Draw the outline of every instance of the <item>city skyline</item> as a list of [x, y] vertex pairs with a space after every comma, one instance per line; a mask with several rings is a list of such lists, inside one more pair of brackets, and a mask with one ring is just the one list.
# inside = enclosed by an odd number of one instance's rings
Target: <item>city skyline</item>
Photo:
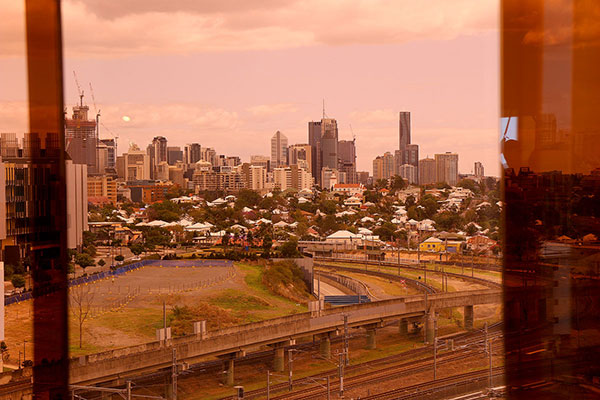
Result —
[[[253, 154], [268, 154], [263, 144], [278, 130], [287, 136], [290, 143], [306, 143], [306, 122], [321, 118], [323, 97], [327, 115], [338, 120], [339, 140], [351, 140], [354, 131], [357, 148], [357, 170], [370, 170], [371, 159], [397, 146], [397, 113], [401, 110], [411, 110], [412, 142], [420, 144], [421, 157], [447, 151], [461, 154], [459, 170], [470, 172], [475, 161], [482, 161], [491, 175], [498, 175], [497, 138], [497, 76], [498, 42], [496, 14], [490, 4], [474, 5], [469, 14], [456, 14], [454, 6], [438, 4], [435, 14], [449, 23], [422, 20], [428, 11], [413, 10], [412, 18], [422, 22], [415, 33], [400, 27], [399, 20], [417, 26], [399, 11], [413, 8], [407, 4], [395, 5], [385, 11], [396, 18], [393, 25], [386, 15], [374, 15], [358, 6], [319, 5], [341, 13], [349, 24], [373, 30], [374, 25], [384, 25], [370, 37], [348, 36], [341, 41], [325, 34], [314, 21], [304, 27], [289, 28], [260, 8], [256, 12], [267, 19], [253, 21], [261, 32], [253, 39], [244, 39], [251, 27], [240, 27], [240, 31], [227, 31], [224, 21], [236, 21], [237, 12], [222, 5], [215, 10], [189, 9], [169, 5], [160, 10], [147, 10], [150, 6], [132, 2], [127, 14], [120, 18], [105, 6], [68, 1], [64, 3], [65, 47], [64, 79], [66, 106], [70, 108], [79, 98], [71, 71], [76, 70], [91, 114], [95, 111], [88, 83], [92, 83], [98, 109], [102, 109], [100, 138], [111, 138], [107, 128], [119, 135], [119, 153], [126, 149], [129, 141], [141, 144], [156, 136], [168, 136], [170, 145], [184, 146], [188, 142], [196, 142], [247, 159]], [[223, 46], [203, 51], [200, 44], [188, 48], [175, 39], [170, 50], [161, 44], [172, 33], [164, 33], [165, 39], [147, 44], [122, 39], [130, 30], [114, 28], [125, 21], [138, 20], [139, 24], [148, 23], [153, 14], [158, 19], [176, 17], [217, 21], [216, 28], [231, 36], [230, 41], [254, 40], [251, 45], [225, 46], [222, 42], [224, 36], [215, 34], [215, 43]], [[24, 51], [14, 39], [3, 44], [1, 55], [11, 78], [1, 77], [0, 82], [5, 90], [0, 100], [5, 131], [26, 132], [26, 88], [19, 83], [24, 81]], [[306, 36], [312, 30], [319, 30], [311, 40], [281, 40], [274, 46], [260, 42], [259, 36], [277, 29]], [[109, 35], [120, 45], [112, 50], [105, 38], [85, 33], [97, 23], [111, 26]], [[17, 6], [9, 6], [15, 16], [19, 11]], [[247, 140], [228, 141], [229, 136]], [[90, 25], [76, 23], [87, 18]], [[276, 7], [276, 14], [284, 12]]]

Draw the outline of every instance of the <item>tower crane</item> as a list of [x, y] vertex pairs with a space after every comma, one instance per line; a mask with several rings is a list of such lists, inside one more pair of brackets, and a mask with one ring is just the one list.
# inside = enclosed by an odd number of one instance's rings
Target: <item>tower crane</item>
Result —
[[98, 140], [99, 138], [99, 125], [101, 124], [103, 127], [105, 129], [113, 136], [115, 144], [115, 156], [116, 158], [118, 142], [119, 135], [114, 133], [112, 130], [107, 127], [104, 123], [99, 120], [99, 118], [101, 114], [101, 110], [97, 109], [95, 97], [93, 89], [91, 82], [89, 83], [90, 91], [95, 111], [96, 113], [96, 120], [98, 132]]
[[80, 99], [80, 106], [83, 106], [83, 102], [84, 92], [81, 88], [78, 80], [76, 72], [73, 69], [73, 73], [75, 81]]

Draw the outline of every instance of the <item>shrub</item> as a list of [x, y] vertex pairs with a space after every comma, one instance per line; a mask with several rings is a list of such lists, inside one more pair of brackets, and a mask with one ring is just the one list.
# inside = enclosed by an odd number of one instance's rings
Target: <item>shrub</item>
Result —
[[25, 286], [25, 279], [22, 275], [18, 274], [14, 274], [16, 275], [13, 275], [11, 281], [14, 287], [16, 288], [20, 288]]

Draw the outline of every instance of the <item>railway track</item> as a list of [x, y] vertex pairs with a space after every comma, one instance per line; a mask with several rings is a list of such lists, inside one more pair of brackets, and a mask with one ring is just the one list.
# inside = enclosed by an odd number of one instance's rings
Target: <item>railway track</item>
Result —
[[[413, 349], [399, 354], [345, 367], [346, 375], [357, 374], [346, 379], [344, 385], [346, 389], [394, 378], [409, 375], [413, 373], [431, 370], [433, 363], [433, 344], [416, 349]], [[310, 399], [325, 393], [325, 389], [315, 384], [315, 381], [330, 377], [331, 385], [331, 390], [339, 390], [339, 384], [337, 380], [337, 368], [304, 378], [300, 378], [293, 381], [293, 386], [313, 385], [300, 390], [272, 397], [274, 399]], [[446, 336], [445, 338], [454, 340], [456, 351], [438, 354], [438, 364], [443, 364], [468, 358], [482, 351], [469, 349], [469, 345], [482, 341], [485, 334], [481, 331], [476, 331]], [[245, 399], [254, 399], [264, 397], [267, 392], [267, 388], [263, 388], [245, 392]], [[501, 323], [490, 325], [487, 336], [496, 338], [502, 336], [502, 327]], [[271, 393], [281, 392], [288, 389], [288, 382], [270, 385]], [[365, 374], [360, 374], [364, 369], [373, 370]], [[232, 400], [236, 397], [226, 397], [221, 400]], [[426, 357], [420, 360], [414, 359]], [[388, 364], [399, 364], [393, 366]], [[384, 366], [383, 368], [375, 369]]]
[[[424, 285], [435, 291], [432, 286], [423, 283], [418, 280], [402, 277], [393, 274], [377, 271], [372, 271], [355, 268], [336, 265], [330, 263], [342, 262], [365, 265], [382, 266], [399, 268], [419, 272], [424, 272], [424, 268], [420, 268], [404, 264], [400, 264], [400, 265], [387, 262], [378, 262], [341, 259], [327, 259], [327, 261], [319, 260], [315, 260], [315, 265], [329, 268], [354, 272], [358, 272], [392, 279], [394, 278], [408, 281], [417, 282], [419, 287], [420, 286]], [[474, 277], [467, 275], [443, 271], [444, 274], [450, 277], [457, 278], [481, 284], [493, 289], [502, 289], [502, 284], [478, 277]], [[428, 269], [427, 272], [434, 274], [438, 274], [442, 272]]]
[[[456, 388], [460, 386], [483, 384], [484, 385], [489, 382], [489, 370], [485, 369], [443, 378], [419, 384], [409, 386], [369, 396], [362, 398], [365, 400], [408, 400], [430, 398], [437, 393]], [[492, 370], [492, 379], [498, 379], [504, 375], [504, 367], [497, 367]]]

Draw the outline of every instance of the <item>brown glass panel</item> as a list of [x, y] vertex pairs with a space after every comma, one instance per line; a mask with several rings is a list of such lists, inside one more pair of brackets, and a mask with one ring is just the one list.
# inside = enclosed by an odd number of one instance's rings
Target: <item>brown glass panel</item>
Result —
[[66, 201], [62, 81], [62, 65], [60, 5], [58, 0], [26, 0], [27, 59], [28, 73], [30, 133], [25, 135], [23, 155], [31, 164], [30, 172], [34, 175], [31, 199], [28, 203], [31, 243], [29, 254], [33, 278], [34, 310], [34, 395], [40, 398], [66, 398], [68, 379], [67, 304]]
[[507, 386], [511, 398], [594, 398], [595, 394], [586, 387], [598, 373], [600, 337], [600, 286], [599, 281], [600, 237], [600, 202], [600, 165], [598, 155], [600, 135], [598, 112], [600, 89], [600, 51], [595, 24], [598, 7], [594, 1], [578, 1], [504, 0], [502, 4], [502, 150], [505, 162], [504, 188], [505, 216], [504, 266]]

